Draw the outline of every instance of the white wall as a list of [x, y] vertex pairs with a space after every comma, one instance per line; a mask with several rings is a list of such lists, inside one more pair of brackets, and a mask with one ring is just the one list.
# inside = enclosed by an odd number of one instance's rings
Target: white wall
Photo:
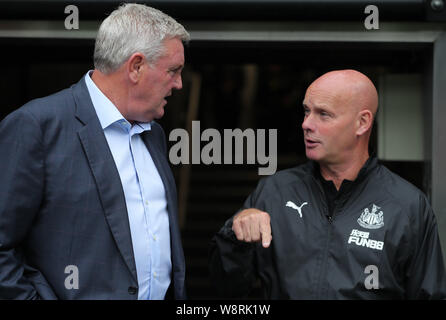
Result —
[[422, 97], [422, 76], [419, 74], [385, 74], [380, 77], [379, 82], [379, 108], [377, 120], [378, 134], [378, 157], [383, 160], [396, 161], [423, 161], [425, 158], [424, 141], [424, 110], [430, 106], [423, 105]]

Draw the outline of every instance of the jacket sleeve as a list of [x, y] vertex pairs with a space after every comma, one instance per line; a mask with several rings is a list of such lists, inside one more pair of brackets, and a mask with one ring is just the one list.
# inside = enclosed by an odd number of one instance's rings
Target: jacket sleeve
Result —
[[[231, 217], [211, 240], [209, 254], [209, 269], [211, 280], [219, 295], [226, 298], [241, 298], [245, 297], [250, 293], [257, 278], [256, 255], [256, 247], [260, 244], [256, 243], [248, 243], [237, 240], [236, 236], [232, 230], [232, 223], [233, 217]], [[263, 210], [258, 204], [257, 201], [263, 187], [264, 180], [262, 179], [256, 189], [246, 200], [243, 206], [237, 213], [248, 208], [255, 208]]]
[[35, 299], [40, 298], [30, 279], [43, 279], [39, 271], [25, 264], [24, 254], [22, 245], [29, 231], [41, 204], [44, 182], [44, 154], [41, 141], [41, 132], [37, 122], [31, 114], [22, 108], [6, 117], [0, 124], [0, 152], [1, 156], [0, 167], [0, 299]]
[[408, 299], [446, 299], [446, 284], [445, 269], [435, 216], [432, 209], [424, 195], [421, 195], [420, 198], [418, 211], [412, 222], [412, 243], [413, 251], [406, 274], [406, 290]]

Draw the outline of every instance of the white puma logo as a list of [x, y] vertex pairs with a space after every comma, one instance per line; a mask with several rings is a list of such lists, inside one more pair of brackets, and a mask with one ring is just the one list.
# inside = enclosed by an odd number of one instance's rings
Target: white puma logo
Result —
[[302, 219], [302, 208], [303, 206], [309, 204], [306, 202], [302, 203], [300, 207], [296, 205], [296, 204], [291, 201], [288, 201], [286, 204], [287, 207], [290, 207], [298, 211], [299, 214]]

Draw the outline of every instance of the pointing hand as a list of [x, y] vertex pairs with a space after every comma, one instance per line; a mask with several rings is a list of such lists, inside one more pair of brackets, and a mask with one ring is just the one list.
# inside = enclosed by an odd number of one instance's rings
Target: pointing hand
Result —
[[249, 208], [251, 209], [246, 209], [238, 213], [233, 219], [233, 223], [232, 228], [238, 240], [250, 243], [253, 242], [259, 242], [261, 241], [264, 248], [269, 248], [272, 238], [271, 232], [270, 217], [269, 213], [253, 208]]

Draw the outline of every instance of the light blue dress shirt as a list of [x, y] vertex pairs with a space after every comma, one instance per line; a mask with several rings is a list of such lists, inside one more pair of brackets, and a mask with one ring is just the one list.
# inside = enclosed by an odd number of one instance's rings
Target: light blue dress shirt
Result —
[[172, 267], [171, 262], [170, 234], [167, 207], [166, 193], [163, 183], [150, 154], [139, 134], [147, 130], [151, 130], [151, 123], [136, 123], [132, 126], [121, 114], [115, 106], [99, 89], [91, 79], [89, 70], [85, 77], [86, 84], [94, 107], [100, 122], [120, 176], [125, 198], [128, 214], [139, 287], [138, 294], [138, 299], [163, 299], [170, 284]]

